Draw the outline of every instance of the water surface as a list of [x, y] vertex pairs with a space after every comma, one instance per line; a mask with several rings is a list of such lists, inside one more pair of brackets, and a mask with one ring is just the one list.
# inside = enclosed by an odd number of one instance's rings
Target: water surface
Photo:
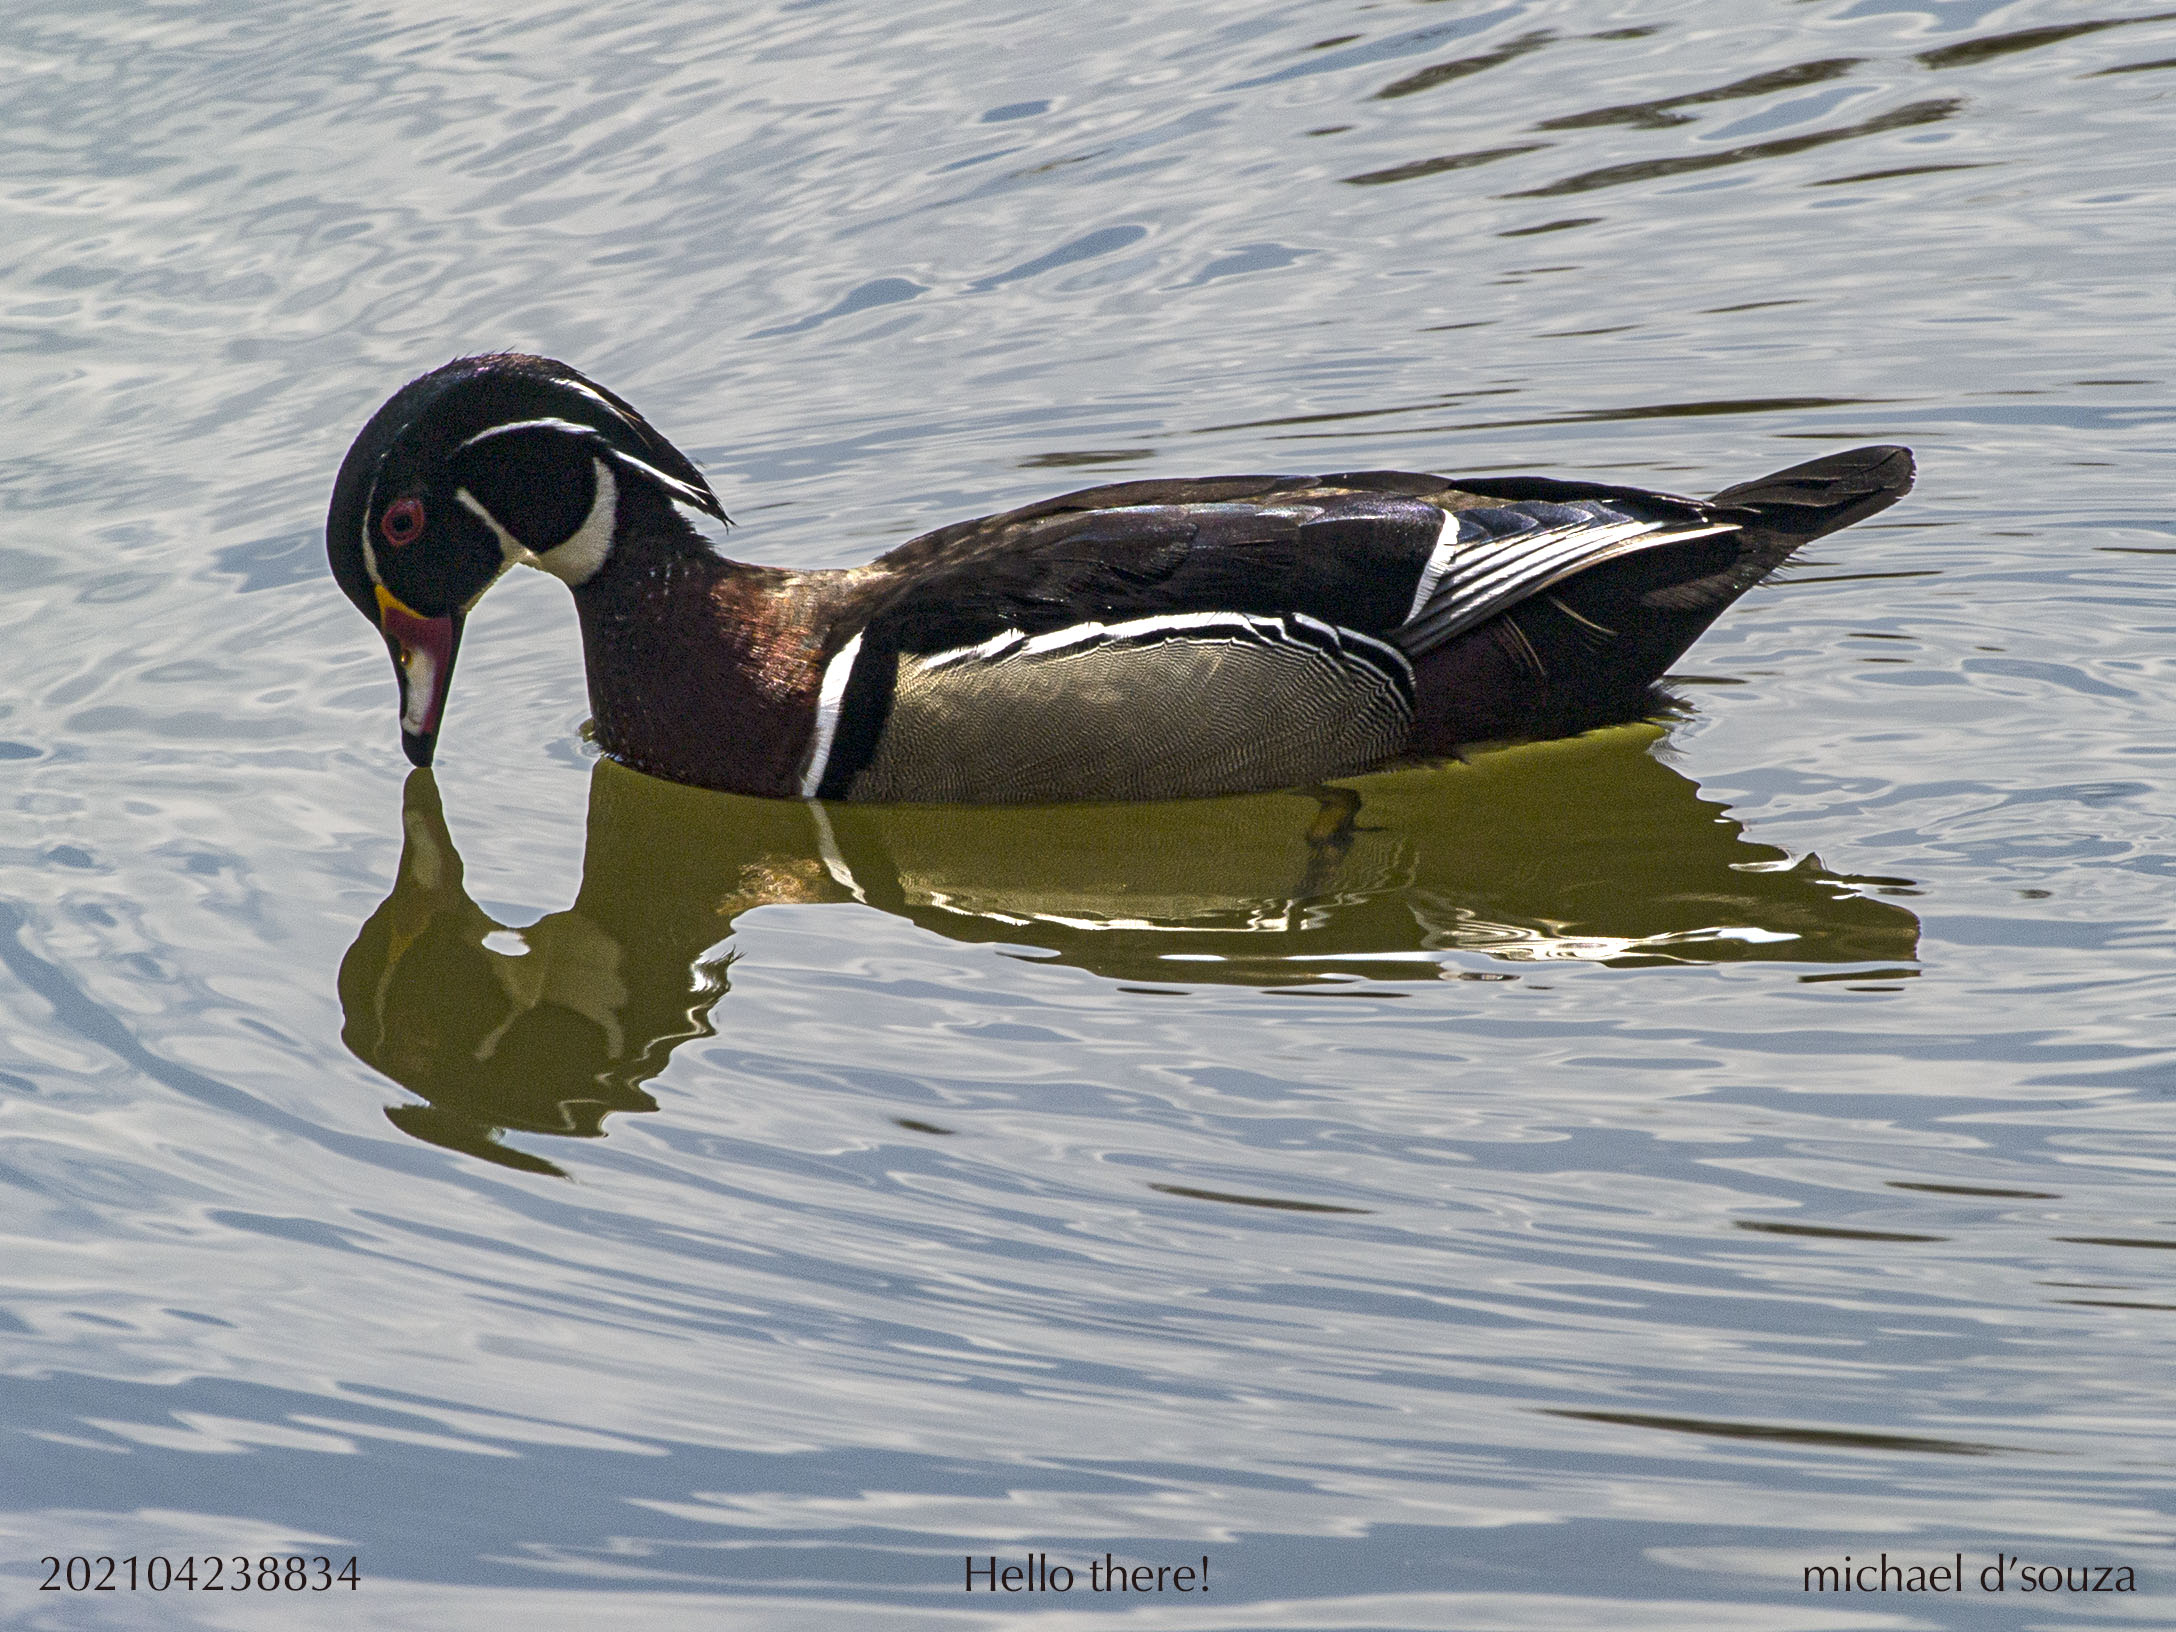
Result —
[[[7, 528], [0, 540], [0, 1404], [11, 1625], [292, 1625], [291, 1601], [38, 1592], [44, 1554], [353, 1553], [364, 1584], [334, 1615], [399, 1626], [1059, 1627], [1100, 1612], [1183, 1628], [2046, 1626], [2168, 1620], [2175, 1140], [2170, 282], [2176, 23], [2147, 7], [1944, 0], [1114, 5], [600, 5], [522, 15], [414, 6], [32, 4], [0, 21]], [[395, 385], [458, 352], [511, 345], [563, 356], [626, 395], [709, 471], [751, 560], [846, 565], [924, 528], [1111, 476], [1382, 467], [1614, 477], [1697, 494], [1860, 440], [1913, 444], [1921, 489], [1745, 600], [1682, 662], [1675, 719], [1299, 795], [1045, 814], [769, 805], [664, 787], [593, 758], [573, 619], [556, 584], [510, 577], [474, 616], [435, 776], [407, 773], [382, 649], [325, 576], [320, 517], [347, 440]], [[2136, 1593], [1808, 1598], [1804, 1567], [1878, 1556], [2131, 1568]], [[1206, 1595], [966, 1594], [965, 1557], [1210, 1565]]]

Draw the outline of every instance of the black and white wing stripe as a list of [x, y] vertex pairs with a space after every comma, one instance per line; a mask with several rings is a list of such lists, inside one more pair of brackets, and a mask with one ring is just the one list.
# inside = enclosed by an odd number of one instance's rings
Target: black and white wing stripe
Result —
[[975, 645], [956, 648], [916, 659], [920, 672], [931, 673], [959, 664], [994, 664], [1016, 659], [1031, 659], [1094, 646], [1150, 646], [1169, 641], [1208, 641], [1226, 644], [1289, 644], [1314, 648], [1332, 662], [1362, 664], [1375, 671], [1384, 684], [1411, 691], [1411, 666], [1399, 649], [1375, 638], [1296, 611], [1270, 615], [1218, 610], [1160, 614], [1111, 623], [1088, 621], [1033, 635], [1011, 628]]
[[1442, 645], [1513, 606], [1602, 563], [1661, 546], [1738, 530], [1734, 523], [1693, 519], [1662, 521], [1630, 516], [1598, 500], [1566, 504], [1526, 503], [1450, 513], [1418, 579], [1409, 612], [1392, 636], [1404, 651], [1415, 656]]

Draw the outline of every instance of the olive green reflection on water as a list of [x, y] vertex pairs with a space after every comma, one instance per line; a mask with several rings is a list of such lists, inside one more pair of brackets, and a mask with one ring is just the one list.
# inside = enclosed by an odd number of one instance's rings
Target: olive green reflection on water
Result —
[[712, 1034], [735, 918], [760, 904], [861, 902], [957, 941], [1003, 943], [1125, 982], [1315, 986], [1361, 974], [1381, 981], [1471, 977], [1475, 953], [1508, 965], [1570, 958], [1628, 966], [1764, 959], [1801, 963], [1909, 963], [1919, 924], [1909, 909], [1865, 892], [1906, 887], [1903, 880], [1847, 879], [1748, 839], [1723, 809], [1646, 751], [1655, 729], [1636, 726], [1308, 792], [1151, 805], [1009, 808], [840, 806], [750, 799], [677, 787], [602, 761], [593, 770], [582, 881], [574, 905], [515, 933], [470, 899], [432, 776], [417, 771], [405, 787], [403, 852], [394, 891], [363, 927], [339, 972], [348, 1047], [428, 1103], [387, 1112], [414, 1136], [520, 1167], [555, 1172], [548, 1162], [497, 1144], [499, 1130], [596, 1136], [607, 1113], [656, 1108], [644, 1087], [683, 1040]]

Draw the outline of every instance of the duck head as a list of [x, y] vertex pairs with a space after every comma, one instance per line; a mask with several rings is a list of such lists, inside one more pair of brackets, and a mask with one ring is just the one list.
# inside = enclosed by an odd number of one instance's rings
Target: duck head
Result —
[[418, 768], [431, 763], [465, 617], [486, 589], [512, 564], [539, 567], [577, 588], [603, 570], [635, 492], [690, 506], [723, 521], [724, 512], [699, 471], [629, 405], [562, 362], [535, 356], [500, 354], [458, 359], [405, 385], [376, 412], [349, 450], [336, 480], [327, 518], [327, 553], [339, 587], [383, 636], [398, 675], [403, 750]]

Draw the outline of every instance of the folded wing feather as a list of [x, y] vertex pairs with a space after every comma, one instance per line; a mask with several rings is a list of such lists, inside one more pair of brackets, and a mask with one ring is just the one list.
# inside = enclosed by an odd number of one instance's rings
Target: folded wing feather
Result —
[[[1413, 614], [1391, 636], [1412, 657], [1436, 648], [1519, 603], [1605, 562], [1649, 549], [1738, 529], [1728, 522], [1687, 523], [1630, 519], [1598, 505], [1577, 507], [1584, 513], [1575, 521], [1556, 520], [1568, 506], [1547, 506], [1553, 518], [1510, 533], [1490, 533], [1466, 515], [1452, 515], [1417, 589]], [[1493, 519], [1519, 513], [1508, 508], [1487, 512]]]

